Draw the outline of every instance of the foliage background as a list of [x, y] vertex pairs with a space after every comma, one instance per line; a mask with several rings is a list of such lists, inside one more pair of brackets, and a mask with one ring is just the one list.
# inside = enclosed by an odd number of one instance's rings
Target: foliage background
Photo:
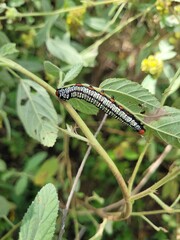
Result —
[[[131, 1], [127, 3], [123, 1], [120, 5], [117, 1], [88, 1], [83, 4], [79, 1], [39, 1], [11, 0], [0, 3], [0, 15], [0, 46], [10, 43], [15, 43], [18, 52], [11, 55], [12, 59], [56, 88], [61, 78], [75, 64], [81, 63], [84, 67], [73, 83], [79, 82], [98, 86], [105, 79], [112, 77], [117, 77], [129, 79], [135, 82], [141, 83], [161, 100], [163, 92], [169, 85], [178, 68], [179, 54], [179, 10], [178, 1]], [[27, 135], [18, 116], [16, 102], [19, 77], [1, 65], [0, 70], [0, 86], [1, 90], [0, 101], [0, 143], [0, 207], [0, 236], [2, 237], [17, 225], [21, 219], [40, 188], [50, 181], [55, 185], [58, 192], [61, 207], [63, 208], [67, 200], [72, 183], [86, 150], [87, 146], [84, 142], [66, 136], [60, 131], [55, 145], [50, 148], [43, 146]], [[85, 203], [89, 202], [96, 207], [102, 207], [117, 201], [122, 197], [114, 177], [98, 155], [92, 151], [85, 166], [67, 221], [66, 230], [64, 237], [70, 239], [78, 238], [79, 233], [83, 232], [82, 239], [88, 239], [96, 233], [102, 220], [92, 214]], [[126, 181], [130, 178], [137, 159], [145, 144], [146, 139], [140, 137], [126, 126], [122, 125], [117, 120], [108, 118], [98, 136], [99, 141], [121, 171]], [[179, 215], [158, 214], [148, 217], [154, 224], [168, 229], [167, 233], [162, 231], [156, 232], [149, 224], [139, 217], [133, 217], [127, 221], [108, 223], [103, 234], [103, 239], [175, 239], [178, 234]], [[164, 150], [166, 144], [156, 137], [151, 143], [137, 176], [135, 186], [139, 183], [146, 170], [158, 157]], [[173, 163], [178, 164], [180, 153], [179, 149], [173, 147], [169, 152], [156, 173], [152, 175], [146, 186], [150, 186], [165, 175]], [[158, 190], [158, 194], [166, 204], [171, 205], [178, 195], [178, 180], [176, 178]], [[65, 128], [67, 124], [74, 126], [73, 120], [56, 99], [52, 98], [53, 103], [58, 114], [58, 121], [61, 127]], [[136, 201], [133, 207], [133, 211], [147, 211], [157, 209], [158, 205], [150, 197]], [[97, 116], [80, 114], [90, 129], [95, 132], [103, 116], [101, 112]], [[177, 91], [174, 91], [166, 101], [166, 105], [173, 106], [179, 108], [180, 99]], [[18, 229], [7, 239], [17, 239]], [[141, 71], [141, 63], [145, 58], [145, 72]], [[154, 56], [155, 60], [149, 59], [150, 55]], [[58, 234], [59, 219], [58, 221], [56, 234]], [[63, 72], [61, 77], [59, 73], [59, 68]], [[162, 66], [157, 60], [163, 60]], [[81, 133], [78, 128], [76, 132]], [[54, 63], [53, 67], [49, 62]]]

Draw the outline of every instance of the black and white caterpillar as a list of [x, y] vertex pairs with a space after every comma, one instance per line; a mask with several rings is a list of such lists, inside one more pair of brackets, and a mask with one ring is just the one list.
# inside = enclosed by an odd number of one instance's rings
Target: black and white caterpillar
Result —
[[104, 92], [103, 91], [99, 92], [95, 90], [92, 86], [85, 86], [81, 84], [76, 84], [71, 86], [57, 89], [56, 92], [56, 96], [61, 99], [64, 100], [68, 100], [72, 98], [84, 99], [86, 101], [93, 104], [94, 105], [98, 108], [105, 112], [108, 115], [120, 120], [126, 124], [131, 127], [140, 134], [142, 135], [146, 132], [142, 124], [130, 113], [117, 103], [113, 97], [109, 98], [111, 97], [106, 96]]

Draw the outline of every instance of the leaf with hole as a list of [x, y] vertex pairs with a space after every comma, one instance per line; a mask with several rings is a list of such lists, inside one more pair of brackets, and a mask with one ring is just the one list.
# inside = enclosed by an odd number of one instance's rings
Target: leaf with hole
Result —
[[35, 139], [45, 146], [52, 147], [56, 141], [58, 130], [57, 126], [58, 120], [57, 114], [54, 108], [51, 100], [46, 90], [36, 83], [30, 80], [21, 80], [18, 87], [17, 100], [17, 108], [18, 114], [21, 120], [28, 135]]

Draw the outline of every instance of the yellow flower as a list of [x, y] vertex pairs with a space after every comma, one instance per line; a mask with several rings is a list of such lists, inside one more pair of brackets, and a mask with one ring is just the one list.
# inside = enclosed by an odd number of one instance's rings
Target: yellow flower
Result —
[[19, 12], [15, 9], [17, 8], [9, 8], [7, 9], [5, 14], [7, 18], [13, 20], [17, 17], [18, 13]]
[[163, 69], [163, 64], [162, 60], [158, 59], [157, 56], [151, 55], [150, 56], [142, 61], [141, 65], [141, 69], [142, 71], [150, 74], [155, 77], [158, 77], [161, 73]]
[[34, 38], [36, 34], [36, 33], [34, 29], [31, 29], [27, 34], [23, 33], [21, 36], [21, 38], [25, 46], [29, 48], [29, 47], [33, 47], [34, 45]]
[[69, 12], [66, 18], [66, 22], [72, 35], [76, 35], [78, 31], [83, 24], [83, 20], [85, 12], [86, 12], [86, 8], [82, 8], [82, 9], [74, 11]]
[[157, 0], [156, 3], [156, 8], [159, 13], [163, 15], [166, 14], [170, 13], [169, 12], [169, 8], [171, 5], [171, 0]]
[[180, 5], [178, 5], [174, 7], [174, 11], [178, 13], [180, 12]]

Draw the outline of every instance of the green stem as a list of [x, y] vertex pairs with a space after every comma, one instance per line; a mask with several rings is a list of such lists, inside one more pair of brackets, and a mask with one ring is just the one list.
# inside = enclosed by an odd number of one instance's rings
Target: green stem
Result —
[[153, 193], [150, 193], [149, 196], [155, 200], [162, 208], [168, 212], [168, 211], [171, 212], [172, 210], [172, 208], [170, 207], [161, 200], [158, 196]]
[[135, 195], [131, 196], [131, 199], [132, 201], [137, 200], [146, 196], [155, 191], [163, 185], [171, 180], [172, 180], [180, 174], [180, 170], [178, 167], [176, 168], [170, 172], [163, 178], [153, 185], [147, 189]]
[[142, 161], [149, 146], [151, 141], [150, 140], [148, 141], [147, 142], [141, 154], [140, 155], [135, 167], [131, 177], [129, 181], [129, 185], [128, 190], [129, 188], [129, 194], [131, 194], [132, 189], [134, 181], [140, 166]]
[[[103, 148], [96, 139], [87, 126], [77, 113], [73, 108], [68, 102], [61, 101], [61, 105], [62, 103], [63, 105], [80, 128], [86, 137], [89, 141], [90, 145], [94, 148], [106, 163], [115, 177], [121, 189], [125, 202], [126, 206], [124, 212], [122, 212], [122, 218], [127, 218], [131, 213], [132, 206], [131, 205], [130, 201], [130, 197], [127, 186], [121, 174], [116, 166], [105, 150]], [[18, 64], [9, 59], [4, 58], [0, 58], [0, 61], [4, 63], [9, 67], [17, 71], [18, 71], [27, 76], [40, 85], [46, 89], [49, 93], [55, 97], [55, 89], [41, 79]]]
[[[48, 12], [36, 12], [24, 13], [20, 13], [18, 12], [15, 17], [18, 18], [32, 17], [53, 16], [57, 14], [57, 15], [73, 11], [78, 11], [84, 9], [85, 7], [88, 8], [97, 6], [102, 5], [110, 4], [114, 3], [118, 3], [120, 4], [126, 2], [125, 0], [106, 0], [97, 2], [90, 1], [89, 3], [73, 7], [67, 8], [61, 8], [54, 11]], [[0, 20], [4, 20], [9, 18], [6, 16], [2, 16], [1, 18], [0, 16]]]
[[14, 233], [12, 232], [16, 231], [16, 229], [20, 226], [21, 222], [19, 222], [19, 223], [15, 225], [12, 229], [1, 238], [0, 239], [1, 240], [9, 239], [9, 237]]
[[145, 211], [139, 212], [133, 212], [132, 211], [131, 216], [138, 216], [147, 215], [151, 215], [166, 214], [164, 213], [171, 214], [180, 213], [180, 209], [172, 209], [171, 213], [170, 211], [160, 209], [160, 210]]
[[141, 218], [147, 222], [148, 223], [150, 223], [148, 224], [156, 230], [156, 231], [160, 231], [160, 230], [164, 232], [168, 232], [165, 228], [159, 227], [154, 224], [154, 223], [144, 216], [142, 214]]

